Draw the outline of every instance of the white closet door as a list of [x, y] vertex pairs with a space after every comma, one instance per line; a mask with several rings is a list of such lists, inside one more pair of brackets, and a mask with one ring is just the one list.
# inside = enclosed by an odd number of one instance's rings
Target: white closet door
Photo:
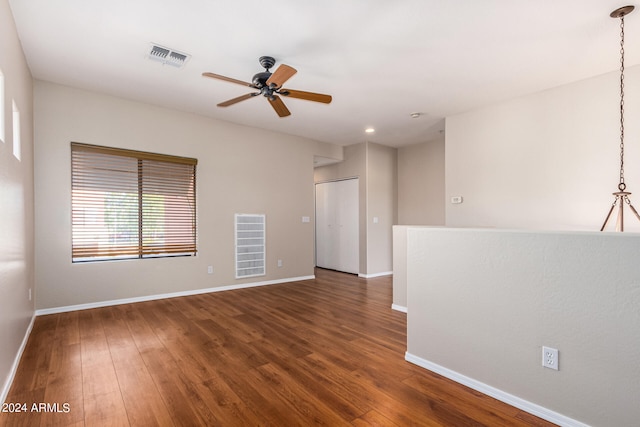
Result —
[[333, 230], [333, 225], [335, 222], [335, 213], [329, 210], [329, 204], [327, 199], [330, 192], [328, 188], [330, 183], [325, 183], [316, 185], [316, 266], [323, 268], [333, 268], [334, 262], [331, 258], [332, 254], [330, 248], [333, 238], [329, 236]]
[[359, 256], [358, 179], [345, 180], [316, 184], [316, 266], [357, 274], [359, 270]]

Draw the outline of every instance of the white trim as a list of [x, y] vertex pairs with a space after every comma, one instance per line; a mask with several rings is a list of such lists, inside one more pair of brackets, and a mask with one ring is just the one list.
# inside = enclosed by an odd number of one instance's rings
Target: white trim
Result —
[[[357, 176], [350, 176], [342, 178], [333, 179], [329, 179], [321, 181], [314, 182], [314, 185], [323, 184], [327, 183], [336, 182], [354, 179], [359, 179], [359, 176], [355, 175]], [[339, 162], [341, 161], [336, 161]]]
[[489, 396], [548, 421], [563, 427], [589, 427], [588, 425], [551, 410], [508, 393], [454, 371], [406, 352], [404, 360], [441, 375], [456, 382], [464, 385]]
[[309, 276], [304, 276], [266, 281], [240, 284], [209, 288], [192, 290], [172, 293], [160, 294], [138, 297], [106, 301], [68, 306], [43, 309], [36, 310], [36, 316], [52, 314], [96, 308], [147, 301], [170, 298], [194, 295], [232, 290], [284, 283], [316, 279], [314, 274]]
[[398, 311], [405, 313], [408, 313], [408, 310], [406, 306], [401, 306], [396, 304], [392, 304], [392, 309]]
[[378, 277], [385, 276], [393, 275], [393, 271], [386, 271], [388, 272], [384, 272], [369, 274], [358, 274], [358, 277], [365, 278], [374, 278]]
[[35, 321], [36, 314], [34, 313], [29, 324], [22, 342], [17, 353], [8, 376], [3, 386], [2, 392], [0, 396], [0, 403], [4, 403], [12, 384], [20, 362], [22, 355], [27, 343], [32, 329]]

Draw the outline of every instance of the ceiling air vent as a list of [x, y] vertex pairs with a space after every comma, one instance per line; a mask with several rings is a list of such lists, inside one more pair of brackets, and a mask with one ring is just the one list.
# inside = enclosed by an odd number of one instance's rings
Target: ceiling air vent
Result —
[[152, 60], [160, 62], [164, 64], [173, 66], [179, 68], [183, 67], [190, 58], [190, 55], [176, 51], [172, 49], [155, 44], [151, 44], [147, 57]]

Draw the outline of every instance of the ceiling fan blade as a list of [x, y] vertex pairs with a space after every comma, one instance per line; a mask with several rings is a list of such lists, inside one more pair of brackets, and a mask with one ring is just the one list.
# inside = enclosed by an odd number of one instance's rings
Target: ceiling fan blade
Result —
[[310, 92], [296, 90], [286, 89], [281, 89], [279, 92], [281, 95], [286, 96], [293, 98], [301, 99], [329, 104], [332, 100], [332, 96], [329, 95]]
[[250, 87], [254, 87], [253, 84], [239, 80], [224, 76], [208, 72], [202, 73], [202, 77], [203, 76], [212, 78], [226, 81]]
[[269, 98], [268, 99], [271, 105], [278, 115], [280, 117], [285, 117], [290, 115], [291, 113], [290, 112], [284, 103], [281, 98], [276, 95], [272, 95], [274, 96]]
[[279, 88], [290, 78], [297, 73], [297, 70], [285, 64], [281, 64], [276, 70], [269, 78], [266, 82], [267, 86]]
[[226, 107], [242, 101], [256, 96], [259, 95], [259, 91], [258, 93], [250, 93], [231, 99], [221, 103], [217, 104], [218, 107]]

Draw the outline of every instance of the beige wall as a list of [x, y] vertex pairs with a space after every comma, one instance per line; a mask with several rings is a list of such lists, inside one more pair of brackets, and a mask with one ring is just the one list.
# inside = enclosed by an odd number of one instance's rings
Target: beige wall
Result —
[[[397, 164], [396, 149], [373, 143], [368, 142], [344, 147], [344, 161], [327, 166], [317, 167], [314, 174], [315, 182], [321, 182], [352, 177], [359, 177], [360, 255], [360, 276], [374, 276], [380, 274], [389, 274], [392, 270], [392, 226], [397, 222]], [[374, 224], [374, 216], [378, 222]]]
[[398, 148], [397, 153], [398, 198], [397, 207], [397, 222], [393, 229], [393, 300], [392, 307], [397, 310], [407, 311], [406, 255], [406, 236], [408, 226], [441, 226], [445, 224], [445, 138], [437, 140]]
[[[212, 119], [39, 81], [35, 83], [36, 170], [35, 175], [36, 201], [36, 285], [38, 289], [37, 308], [43, 309], [235, 285], [247, 282], [273, 281], [313, 275], [314, 259], [314, 222], [302, 223], [302, 216], [314, 218], [313, 159], [315, 154], [325, 155], [336, 151], [318, 142], [218, 121]], [[192, 257], [133, 260], [76, 264], [71, 264], [70, 193], [70, 141], [110, 146], [197, 158], [198, 238], [198, 256]], [[267, 220], [267, 276], [236, 281], [234, 273], [234, 213], [265, 213]], [[214, 274], [207, 274], [208, 265], [214, 266]], [[278, 259], [283, 260], [283, 267], [277, 268]]]
[[[628, 233], [514, 231], [434, 228], [407, 228], [408, 336], [407, 359], [484, 392], [545, 417], [561, 425], [581, 425], [572, 420], [595, 426], [636, 426], [640, 417], [638, 398], [640, 394], [640, 314], [640, 235]], [[559, 370], [555, 371], [542, 366], [542, 345], [559, 349]]]
[[[446, 201], [452, 196], [463, 196], [464, 202], [458, 205], [446, 204], [446, 226], [485, 226], [507, 228], [570, 230], [599, 230], [613, 201], [612, 192], [617, 191], [619, 160], [619, 75], [615, 72], [447, 118], [446, 125]], [[640, 121], [632, 119], [640, 115], [640, 66], [627, 68], [625, 80], [627, 95], [625, 99], [626, 181], [636, 207], [640, 206], [640, 165], [635, 159], [640, 159]], [[640, 231], [640, 223], [627, 211], [628, 231]]]
[[410, 226], [400, 225], [393, 225], [393, 257], [392, 261], [393, 265], [392, 290], [392, 308], [396, 310], [406, 312], [407, 310], [407, 230]]
[[[314, 170], [314, 182], [322, 182], [353, 177], [366, 178], [366, 144], [362, 143], [343, 147], [343, 157], [342, 161], [325, 166], [316, 167]], [[361, 187], [363, 193], [367, 187]], [[366, 179], [361, 180], [366, 182]]]
[[398, 148], [397, 152], [398, 160], [398, 225], [445, 225], [445, 140], [443, 139]]
[[392, 226], [397, 223], [397, 149], [373, 143], [367, 143], [367, 271], [367, 275], [386, 274], [391, 273], [393, 269], [392, 262]]
[[[34, 312], [34, 303], [28, 299], [29, 290], [34, 290], [33, 281], [34, 256], [33, 195], [33, 133], [32, 78], [26, 63], [16, 31], [7, 0], [0, 0], [0, 70], [4, 77], [4, 99], [0, 99], [4, 107], [4, 115], [0, 118], [5, 124], [5, 138], [0, 144], [0, 388], [0, 402], [4, 401], [13, 370], [14, 364]], [[12, 98], [16, 103], [20, 111], [21, 151], [21, 160], [16, 159], [13, 154], [14, 134], [13, 135]]]

